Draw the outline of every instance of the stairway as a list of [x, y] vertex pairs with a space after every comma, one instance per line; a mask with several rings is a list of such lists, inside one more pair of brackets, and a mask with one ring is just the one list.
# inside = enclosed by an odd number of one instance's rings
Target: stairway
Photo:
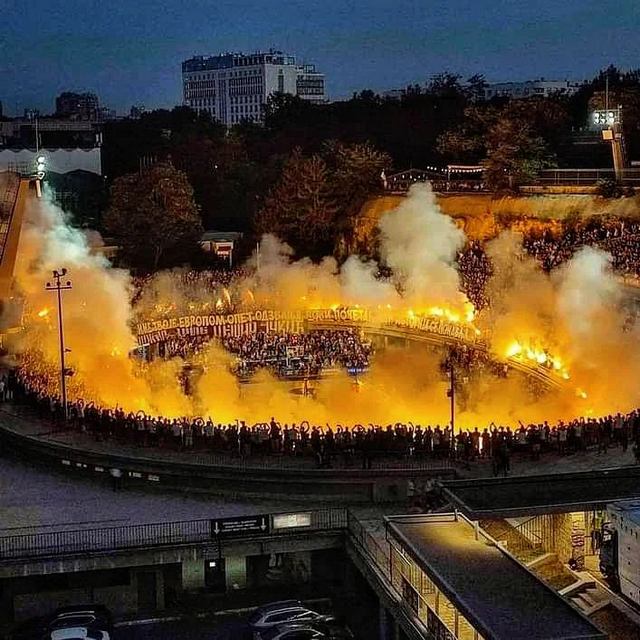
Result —
[[495, 540], [504, 544], [505, 548], [521, 562], [527, 564], [544, 553], [541, 545], [532, 542], [513, 526], [503, 519], [487, 519], [479, 522], [481, 528]]
[[559, 593], [588, 616], [605, 607], [611, 603], [611, 593], [602, 585], [587, 571], [574, 571], [573, 573], [576, 577], [576, 581], [571, 585], [559, 591]]

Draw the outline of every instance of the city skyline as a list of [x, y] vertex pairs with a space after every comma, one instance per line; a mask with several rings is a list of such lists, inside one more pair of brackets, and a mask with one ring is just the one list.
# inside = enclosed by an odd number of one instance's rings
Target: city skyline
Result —
[[400, 2], [391, 15], [386, 4], [378, 0], [370, 2], [287, 2], [276, 7], [259, 0], [214, 5], [204, 0], [170, 3], [147, 0], [132, 5], [116, 0], [107, 7], [74, 0], [63, 3], [35, 1], [28, 5], [16, 5], [5, 12], [6, 36], [2, 45], [4, 85], [0, 97], [7, 115], [20, 115], [25, 107], [52, 113], [55, 96], [64, 90], [96, 92], [104, 104], [124, 114], [132, 104], [144, 103], [148, 108], [169, 107], [182, 103], [180, 63], [193, 55], [214, 55], [228, 50], [250, 52], [271, 47], [293, 53], [302, 62], [312, 62], [327, 75], [327, 97], [338, 100], [366, 88], [381, 92], [419, 82], [444, 69], [467, 77], [482, 72], [490, 82], [540, 78], [584, 80], [612, 62], [625, 69], [638, 66], [633, 34], [640, 22], [633, 2], [564, 2], [561, 6], [546, 0], [530, 5], [523, 3], [483, 3], [468, 7], [458, 0], [423, 7], [411, 2]]

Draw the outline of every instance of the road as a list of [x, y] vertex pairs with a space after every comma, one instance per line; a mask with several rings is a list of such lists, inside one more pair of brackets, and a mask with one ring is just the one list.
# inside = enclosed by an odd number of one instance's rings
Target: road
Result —
[[165, 622], [150, 624], [138, 624], [134, 626], [118, 627], [114, 636], [116, 640], [251, 640], [251, 634], [246, 624], [238, 620], [228, 620], [224, 622], [210, 618], [208, 619], [195, 619]]

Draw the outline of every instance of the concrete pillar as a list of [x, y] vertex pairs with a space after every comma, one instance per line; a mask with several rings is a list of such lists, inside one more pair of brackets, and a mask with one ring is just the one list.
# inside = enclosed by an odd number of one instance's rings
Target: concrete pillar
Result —
[[227, 589], [228, 591], [242, 589], [246, 588], [247, 579], [246, 562], [246, 558], [243, 556], [225, 556], [225, 576]]
[[380, 603], [379, 610], [379, 640], [393, 640], [393, 626], [394, 622], [386, 608]]
[[156, 570], [156, 604], [157, 610], [161, 611], [165, 609], [165, 595], [164, 574], [162, 568]]
[[572, 554], [572, 541], [571, 537], [572, 531], [572, 519], [570, 513], [552, 514], [551, 525], [553, 529], [553, 538], [555, 541], [553, 551], [558, 555], [558, 559], [563, 563], [567, 563]]
[[205, 569], [205, 560], [202, 558], [184, 558], [182, 561], [182, 589], [188, 591], [203, 589], [205, 585], [204, 571]]

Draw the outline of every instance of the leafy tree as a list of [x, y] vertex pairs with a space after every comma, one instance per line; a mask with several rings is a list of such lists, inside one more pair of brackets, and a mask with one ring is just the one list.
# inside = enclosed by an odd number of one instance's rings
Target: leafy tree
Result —
[[465, 108], [463, 121], [455, 127], [445, 132], [438, 137], [437, 148], [440, 154], [448, 161], [475, 164], [486, 156], [486, 134], [489, 128], [498, 121], [500, 110], [492, 105], [473, 105]]
[[480, 101], [484, 100], [484, 91], [488, 84], [483, 74], [475, 74], [467, 79], [465, 90], [467, 94], [471, 99], [480, 100]]
[[198, 240], [203, 232], [197, 207], [193, 199], [193, 190], [185, 174], [169, 164], [157, 164], [138, 174], [130, 174], [116, 179], [112, 187], [110, 204], [104, 220], [106, 230], [122, 248], [123, 257], [130, 265], [143, 269], [155, 271], [161, 264], [166, 265], [165, 257], [169, 255], [176, 259], [196, 249]]
[[464, 96], [464, 92], [460, 83], [461, 75], [451, 73], [446, 71], [435, 75], [429, 80], [426, 92], [434, 96], [445, 97], [454, 97], [456, 98]]
[[484, 161], [486, 181], [494, 191], [512, 190], [522, 183], [534, 178], [538, 171], [554, 164], [545, 142], [542, 138], [533, 134], [528, 126], [515, 120], [505, 119], [500, 119], [488, 130], [486, 138], [486, 149], [487, 155]]
[[325, 144], [323, 155], [332, 172], [331, 181], [334, 194], [339, 205], [338, 214], [333, 229], [335, 250], [340, 254], [347, 253], [353, 249], [353, 233], [358, 214], [369, 197], [380, 190], [381, 182], [381, 174], [383, 170], [389, 171], [392, 164], [390, 156], [378, 150], [369, 143], [345, 145], [336, 141], [330, 141]]
[[332, 226], [338, 209], [332, 188], [326, 162], [318, 155], [304, 157], [299, 149], [295, 149], [285, 164], [280, 179], [269, 194], [256, 219], [256, 232], [261, 233], [274, 233], [292, 245], [300, 253], [318, 258], [327, 251], [332, 235]]

